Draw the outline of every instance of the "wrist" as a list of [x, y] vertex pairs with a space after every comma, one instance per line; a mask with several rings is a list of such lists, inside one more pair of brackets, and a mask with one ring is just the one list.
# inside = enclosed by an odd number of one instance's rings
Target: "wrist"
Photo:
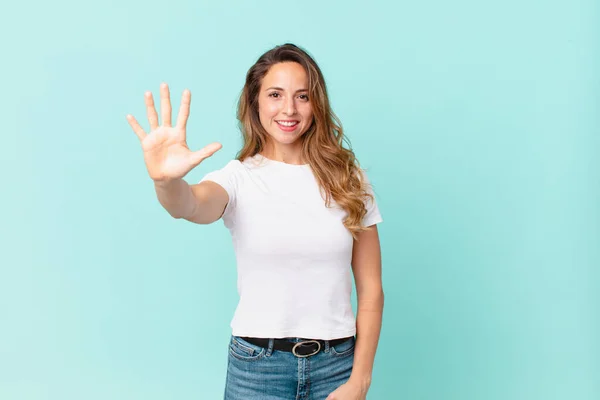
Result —
[[370, 387], [371, 383], [371, 375], [369, 374], [364, 374], [352, 373], [348, 381], [354, 384], [358, 385], [362, 388], [367, 389]]
[[169, 178], [167, 179], [153, 180], [155, 187], [162, 188], [169, 188], [174, 186], [182, 179], [178, 178]]

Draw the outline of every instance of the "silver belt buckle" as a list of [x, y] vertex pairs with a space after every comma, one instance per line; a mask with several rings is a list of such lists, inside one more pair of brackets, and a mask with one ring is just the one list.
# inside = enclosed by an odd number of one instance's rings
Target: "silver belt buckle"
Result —
[[[309, 340], [307, 341], [299, 342], [294, 345], [292, 349], [292, 353], [297, 357], [302, 357], [302, 358], [311, 356], [316, 354], [320, 351], [321, 347], [321, 345], [319, 341], [315, 340]], [[296, 353], [296, 348], [299, 346], [308, 343], [317, 343], [318, 346], [316, 351], [314, 353], [305, 355], [300, 355]]]

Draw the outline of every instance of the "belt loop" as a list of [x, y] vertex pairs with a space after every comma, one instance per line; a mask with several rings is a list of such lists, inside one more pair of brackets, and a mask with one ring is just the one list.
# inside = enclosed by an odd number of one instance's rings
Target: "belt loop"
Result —
[[330, 345], [329, 340], [324, 340], [324, 352], [327, 353], [329, 352]]
[[274, 339], [272, 338], [270, 338], [269, 341], [266, 355], [267, 357], [271, 356], [271, 355], [273, 351], [274, 343]]

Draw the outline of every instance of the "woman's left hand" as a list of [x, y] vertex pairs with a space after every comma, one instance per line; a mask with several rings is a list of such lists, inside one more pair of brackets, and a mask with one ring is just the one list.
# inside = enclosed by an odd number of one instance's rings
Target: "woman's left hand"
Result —
[[326, 400], [366, 400], [366, 396], [368, 388], [363, 385], [356, 383], [352, 381], [347, 381], [347, 382], [338, 387], [334, 392], [330, 393]]

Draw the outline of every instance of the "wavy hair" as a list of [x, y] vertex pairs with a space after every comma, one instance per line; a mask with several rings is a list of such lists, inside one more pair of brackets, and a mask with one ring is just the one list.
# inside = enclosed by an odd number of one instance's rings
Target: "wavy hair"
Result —
[[[348, 213], [342, 222], [356, 240], [357, 233], [367, 229], [360, 224], [367, 212], [365, 200], [374, 197], [367, 191], [367, 183], [363, 177], [361, 167], [352, 150], [350, 142], [344, 135], [341, 122], [331, 109], [322, 72], [312, 57], [303, 49], [291, 43], [287, 43], [275, 47], [263, 54], [247, 72], [245, 83], [239, 98], [237, 109], [238, 124], [243, 138], [243, 147], [238, 153], [236, 159], [241, 161], [262, 151], [269, 135], [262, 126], [259, 117], [258, 97], [263, 78], [274, 64], [285, 62], [295, 62], [301, 65], [308, 75], [309, 100], [313, 111], [313, 120], [308, 130], [301, 136], [302, 146], [302, 157], [311, 167], [322, 192], [327, 207], [331, 207], [331, 200]], [[345, 142], [349, 148], [343, 147]]]

